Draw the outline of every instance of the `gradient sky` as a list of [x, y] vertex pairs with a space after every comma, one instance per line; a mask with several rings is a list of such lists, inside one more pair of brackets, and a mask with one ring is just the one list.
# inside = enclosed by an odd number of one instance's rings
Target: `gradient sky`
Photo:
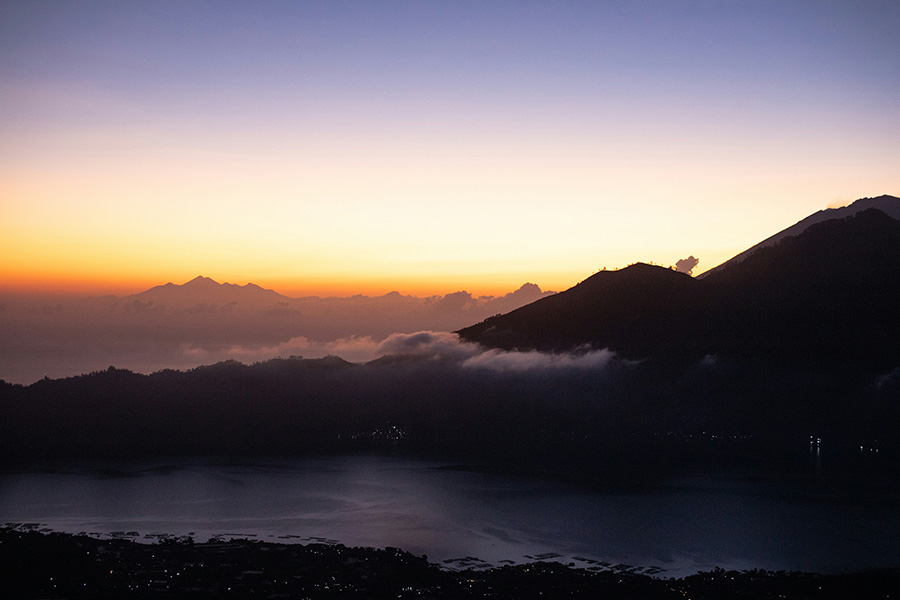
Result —
[[691, 254], [700, 258], [700, 273], [817, 210], [867, 196], [900, 193], [900, 2], [721, 1], [465, 2], [1, 2], [0, 12], [0, 289], [132, 293], [166, 281], [181, 283], [199, 274], [235, 283], [252, 281], [291, 295], [372, 293], [504, 293], [529, 280], [546, 289], [565, 289], [599, 269], [641, 261], [669, 265]]

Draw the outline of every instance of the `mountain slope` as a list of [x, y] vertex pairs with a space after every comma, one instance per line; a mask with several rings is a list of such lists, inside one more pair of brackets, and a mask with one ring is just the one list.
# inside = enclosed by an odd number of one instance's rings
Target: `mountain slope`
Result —
[[843, 219], [831, 219], [808, 228], [801, 235], [789, 237], [699, 281], [663, 268], [637, 264], [620, 271], [600, 272], [571, 289], [457, 332], [463, 339], [491, 347], [552, 350], [570, 350], [586, 344], [595, 347], [607, 347], [628, 358], [695, 358], [708, 354], [724, 354], [756, 359], [763, 357], [798, 361], [849, 360], [880, 368], [900, 365], [900, 310], [900, 222], [873, 208]]
[[862, 198], [845, 207], [821, 210], [803, 219], [797, 223], [775, 234], [717, 266], [698, 276], [698, 279], [703, 279], [713, 274], [743, 261], [761, 248], [772, 246], [787, 237], [799, 235], [813, 225], [830, 220], [841, 219], [854, 215], [862, 211], [874, 208], [883, 212], [894, 219], [900, 220], [900, 198], [888, 195], [884, 195], [874, 198]]
[[782, 350], [796, 356], [840, 358], [888, 363], [900, 360], [897, 341], [900, 329], [900, 222], [875, 209], [869, 209], [843, 219], [834, 219], [813, 225], [800, 235], [785, 238], [774, 246], [762, 248], [744, 260], [705, 278], [702, 282], [716, 289], [716, 301], [727, 313], [732, 335], [746, 349]]
[[464, 340], [477, 341], [487, 346], [508, 349], [568, 350], [584, 345], [609, 348], [631, 358], [644, 358], [652, 354], [691, 351], [704, 352], [701, 336], [696, 336], [696, 329], [703, 326], [709, 310], [707, 286], [687, 275], [660, 267], [638, 263], [621, 270], [599, 272], [569, 290], [540, 300], [505, 315], [493, 317], [458, 332]]

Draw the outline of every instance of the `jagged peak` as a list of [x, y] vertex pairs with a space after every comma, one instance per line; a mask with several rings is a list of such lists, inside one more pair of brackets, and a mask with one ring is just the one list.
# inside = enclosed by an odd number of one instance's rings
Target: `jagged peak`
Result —
[[210, 278], [200, 275], [189, 281], [184, 284], [184, 286], [209, 285], [214, 285], [219, 286], [220, 284], [214, 280]]

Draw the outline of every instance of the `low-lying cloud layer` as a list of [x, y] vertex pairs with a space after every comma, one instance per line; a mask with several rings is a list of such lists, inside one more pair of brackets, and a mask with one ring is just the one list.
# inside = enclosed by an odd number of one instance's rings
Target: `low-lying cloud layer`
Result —
[[334, 354], [352, 362], [366, 362], [390, 353], [403, 353], [406, 338], [395, 336], [395, 332], [452, 331], [475, 323], [494, 314], [507, 312], [548, 295], [530, 282], [507, 295], [476, 297], [465, 291], [425, 298], [403, 295], [395, 292], [377, 297], [356, 296], [343, 298], [290, 298], [252, 285], [234, 286], [200, 278], [183, 285], [168, 284], [125, 298], [0, 298], [0, 380], [28, 384], [45, 376], [59, 378], [105, 369], [111, 365], [144, 373], [165, 369], [185, 369], [229, 359], [250, 363], [281, 356], [301, 355], [310, 359]]
[[529, 371], [557, 369], [599, 368], [607, 365], [614, 355], [609, 350], [588, 350], [572, 353], [549, 353], [534, 351], [509, 351], [494, 349], [488, 350], [476, 344], [462, 342], [455, 333], [423, 331], [412, 334], [394, 334], [380, 344], [379, 349], [382, 354], [414, 355], [437, 359], [458, 361], [465, 368], [478, 368], [499, 371]]
[[352, 336], [335, 340], [325, 341], [311, 340], [303, 336], [299, 336], [282, 343], [271, 345], [239, 345], [206, 347], [189, 344], [182, 345], [181, 352], [185, 358], [199, 360], [203, 363], [216, 362], [223, 360], [235, 360], [246, 363], [258, 362], [278, 357], [300, 356], [306, 358], [319, 358], [330, 355], [339, 356], [350, 362], [366, 362], [379, 356], [378, 351], [380, 343], [369, 336]]
[[465, 368], [501, 371], [525, 371], [563, 369], [592, 369], [605, 367], [615, 355], [606, 349], [596, 350], [585, 349], [575, 353], [549, 353], [534, 351], [508, 351], [484, 348], [477, 344], [464, 342], [453, 332], [420, 331], [412, 333], [395, 333], [378, 342], [371, 337], [350, 337], [328, 342], [315, 342], [302, 337], [293, 338], [287, 342], [273, 346], [251, 347], [234, 346], [219, 350], [209, 350], [194, 346], [184, 346], [184, 356], [210, 362], [232, 359], [247, 363], [261, 361], [276, 357], [301, 356], [305, 358], [319, 358], [331, 355], [340, 357], [350, 362], [367, 362], [387, 356], [393, 356], [454, 363]]

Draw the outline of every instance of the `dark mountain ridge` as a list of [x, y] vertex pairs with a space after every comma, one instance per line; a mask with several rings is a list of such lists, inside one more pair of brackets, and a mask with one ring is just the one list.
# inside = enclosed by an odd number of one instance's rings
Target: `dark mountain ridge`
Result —
[[682, 350], [694, 344], [689, 333], [706, 316], [708, 302], [706, 287], [688, 275], [659, 267], [638, 263], [618, 271], [601, 271], [566, 291], [522, 307], [505, 315], [496, 316], [457, 332], [465, 340], [478, 342], [486, 346], [514, 350], [568, 351], [584, 346], [597, 348], [608, 347], [630, 358], [644, 358], [648, 355]]
[[[809, 469], [809, 436], [827, 439], [829, 461], [841, 461], [850, 477], [869, 472], [878, 483], [899, 470], [896, 424], [900, 418], [900, 297], [900, 222], [875, 209], [815, 225], [702, 280], [664, 268], [641, 264], [596, 274], [570, 289], [460, 331], [461, 338], [495, 348], [583, 353], [585, 348], [609, 348], [620, 356], [584, 367], [494, 369], [470, 365], [467, 357], [524, 359], [467, 346], [456, 356], [383, 359], [359, 366], [339, 359], [275, 359], [250, 365], [229, 361], [184, 372], [164, 370], [146, 376], [115, 368], [67, 379], [44, 379], [27, 387], [0, 383], [0, 461], [12, 463], [82, 456], [271, 455], [387, 448], [473, 461], [618, 481], [682, 470], [691, 465], [731, 465], [746, 460], [760, 469]], [[859, 448], [877, 448], [880, 453], [862, 456]]]
[[839, 208], [829, 208], [818, 211], [787, 228], [758, 243], [721, 264], [699, 275], [697, 279], [702, 279], [740, 262], [749, 257], [758, 250], [775, 244], [786, 237], [797, 236], [813, 225], [835, 219], [842, 219], [854, 215], [859, 212], [873, 208], [881, 211], [894, 219], [900, 220], [900, 198], [888, 195], [883, 195], [878, 197], [860, 199], [847, 206]]
[[868, 209], [842, 219], [832, 219], [810, 226], [800, 235], [788, 237], [700, 280], [660, 267], [636, 264], [618, 271], [601, 271], [569, 290], [458, 331], [462, 339], [503, 349], [573, 350], [583, 346], [606, 347], [627, 358], [697, 359], [705, 355], [734, 355], [738, 357], [807, 360], [833, 359], [870, 361], [876, 369], [900, 365], [897, 340], [900, 333], [900, 222], [876, 209]]
[[868, 209], [846, 218], [829, 220], [812, 226], [800, 235], [785, 238], [776, 245], [760, 249], [743, 261], [708, 276], [702, 282], [716, 287], [716, 299], [729, 313], [723, 324], [730, 327], [737, 347], [787, 353], [791, 355], [867, 362], [879, 369], [900, 365], [897, 339], [900, 335], [900, 228], [900, 222], [875, 209]]
[[[628, 485], [699, 468], [736, 467], [802, 473], [807, 467], [809, 435], [827, 438], [831, 467], [897, 470], [898, 446], [894, 430], [900, 416], [900, 371], [880, 384], [848, 382], [841, 374], [825, 372], [814, 381], [786, 370], [720, 365], [664, 373], [647, 363], [617, 363], [590, 369], [530, 370], [511, 372], [469, 368], [455, 361], [379, 361], [359, 366], [333, 357], [322, 359], [275, 359], [247, 366], [234, 360], [185, 371], [165, 370], [147, 376], [116, 368], [65, 379], [45, 379], [28, 386], [0, 384], [0, 465], [11, 467], [85, 458], [128, 458], [190, 456], [284, 456], [340, 452], [391, 451], [576, 479], [591, 484]], [[876, 457], [859, 456], [858, 447], [880, 448]]]

